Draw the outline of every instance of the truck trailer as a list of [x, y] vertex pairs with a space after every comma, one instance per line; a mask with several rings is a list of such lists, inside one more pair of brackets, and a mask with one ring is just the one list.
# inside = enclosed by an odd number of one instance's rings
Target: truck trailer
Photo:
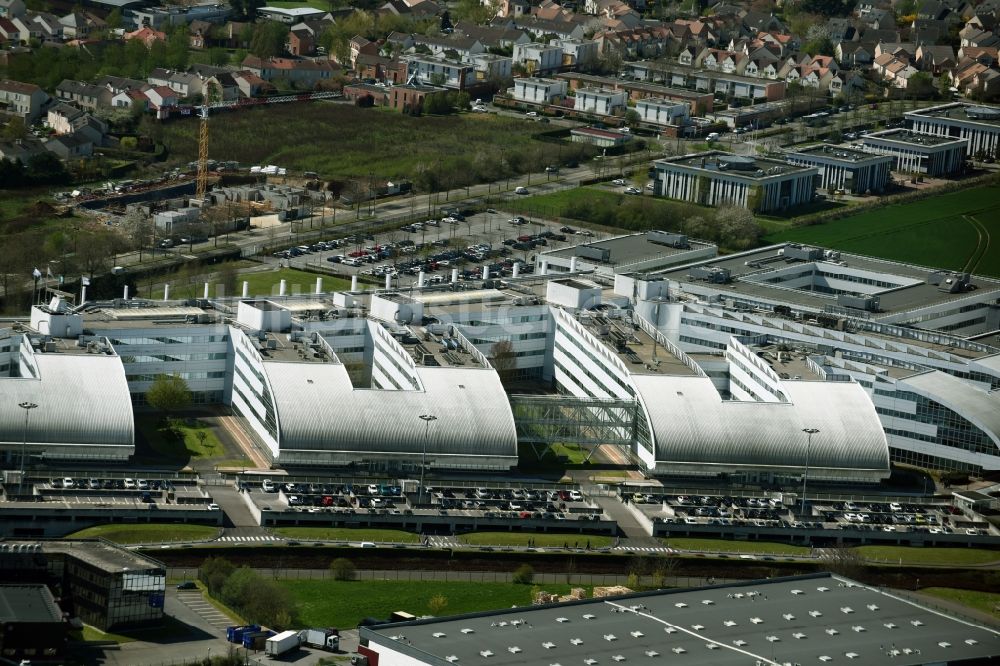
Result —
[[339, 649], [339, 631], [334, 628], [311, 628], [302, 630], [299, 635], [302, 644], [312, 647], [331, 651], [335, 651]]
[[283, 655], [300, 646], [299, 632], [290, 630], [278, 634], [267, 639], [265, 645], [265, 655], [272, 657]]

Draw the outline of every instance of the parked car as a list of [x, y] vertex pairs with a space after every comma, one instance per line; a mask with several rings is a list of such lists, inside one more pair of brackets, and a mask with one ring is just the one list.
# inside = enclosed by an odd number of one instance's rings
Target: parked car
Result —
[[196, 583], [192, 581], [184, 581], [176, 585], [176, 590], [190, 590], [197, 589]]
[[525, 195], [529, 194], [529, 192], [527, 188], [522, 186], [518, 186], [515, 190], [515, 194], [521, 195]]

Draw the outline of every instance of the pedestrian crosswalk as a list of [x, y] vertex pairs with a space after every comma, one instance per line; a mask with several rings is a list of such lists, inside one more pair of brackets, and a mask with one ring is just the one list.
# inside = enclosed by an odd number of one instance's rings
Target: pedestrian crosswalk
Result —
[[217, 541], [226, 542], [263, 542], [283, 541], [285, 540], [281, 537], [270, 535], [260, 535], [256, 536], [252, 535], [238, 536], [230, 536], [230, 535], [218, 537]]
[[426, 536], [426, 545], [436, 548], [451, 548], [456, 547], [460, 544], [454, 537], [446, 536]]
[[667, 547], [636, 547], [624, 545], [620, 545], [613, 548], [613, 550], [636, 552], [648, 552], [671, 553], [676, 552], [672, 549]]

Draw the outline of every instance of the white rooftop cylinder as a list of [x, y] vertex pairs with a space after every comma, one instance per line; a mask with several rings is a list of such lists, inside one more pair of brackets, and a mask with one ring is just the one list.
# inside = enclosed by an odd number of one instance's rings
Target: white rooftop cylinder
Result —
[[548, 261], [547, 260], [541, 262], [540, 273], [540, 275], [544, 275], [543, 276], [547, 274], [548, 265]]
[[519, 275], [521, 262], [514, 262], [512, 272], [512, 276], [516, 279]]
[[576, 272], [577, 268], [577, 258], [578, 257], [574, 256], [570, 258], [570, 262], [569, 271], [571, 272]]
[[322, 286], [323, 278], [321, 277], [317, 277], [316, 279], [315, 292], [317, 294], [321, 294], [322, 292]]
[[129, 297], [129, 286], [125, 284], [123, 294], [123, 299], [128, 301]]
[[285, 279], [281, 279], [279, 287], [279, 296], [286, 296], [287, 292], [287, 282]]
[[245, 299], [249, 297], [249, 284], [248, 280], [243, 282], [242, 293], [242, 297]]
[[392, 285], [392, 278], [391, 274], [387, 273], [385, 276], [385, 289], [387, 290], [391, 289]]
[[207, 300], [209, 298], [210, 292], [210, 283], [206, 282], [204, 284], [203, 294], [203, 298]]
[[458, 276], [459, 272], [457, 268], [451, 270], [451, 283], [454, 284], [458, 282]]
[[164, 287], [164, 292], [163, 299], [164, 301], [168, 301], [170, 296], [170, 286], [171, 285], [167, 284]]
[[351, 278], [351, 291], [353, 292], [357, 291], [358, 287], [358, 279], [357, 275], [353, 275]]
[[421, 288], [425, 286], [425, 275], [424, 271], [419, 271], [418, 273], [417, 286]]
[[488, 266], [484, 266], [482, 270], [482, 279], [487, 281], [490, 277], [490, 271]]

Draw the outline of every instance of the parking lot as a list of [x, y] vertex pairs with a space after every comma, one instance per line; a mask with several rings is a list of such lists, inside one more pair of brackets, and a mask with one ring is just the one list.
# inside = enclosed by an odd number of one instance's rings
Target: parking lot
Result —
[[439, 219], [430, 219], [378, 235], [362, 234], [352, 237], [332, 237], [325, 241], [283, 250], [274, 258], [294, 268], [322, 267], [350, 275], [367, 275], [383, 280], [385, 275], [391, 275], [395, 287], [404, 288], [415, 285], [422, 271], [428, 284], [450, 283], [452, 270], [458, 269], [458, 280], [478, 280], [484, 277], [484, 268], [488, 268], [490, 278], [512, 276], [515, 262], [520, 262], [519, 275], [532, 273], [535, 256], [538, 252], [580, 243], [592, 239], [592, 232], [565, 226], [536, 218], [507, 213], [491, 208], [489, 211], [466, 216], [459, 213]]

